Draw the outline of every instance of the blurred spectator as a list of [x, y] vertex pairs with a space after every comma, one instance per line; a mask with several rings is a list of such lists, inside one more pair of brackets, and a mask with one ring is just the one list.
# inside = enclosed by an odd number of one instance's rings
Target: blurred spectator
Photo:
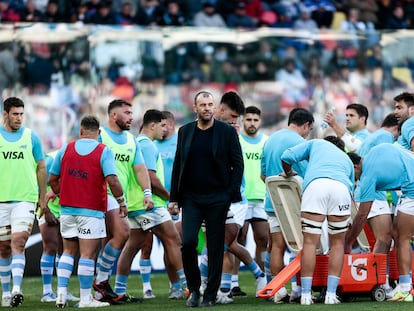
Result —
[[159, 6], [158, 0], [141, 0], [141, 5], [138, 7], [137, 12], [135, 17], [135, 21], [138, 25], [147, 26], [151, 26], [160, 25], [161, 23], [162, 17], [164, 12], [160, 5]]
[[292, 17], [288, 14], [288, 10], [282, 7], [280, 7], [277, 14], [277, 20], [272, 26], [272, 27], [277, 28], [292, 28], [293, 26], [293, 22]]
[[293, 105], [299, 105], [304, 103], [305, 99], [304, 92], [307, 86], [307, 84], [302, 72], [295, 67], [295, 59], [288, 58], [285, 62], [284, 67], [278, 70], [275, 76], [275, 80], [283, 84], [284, 90], [283, 95], [284, 99], [288, 104]]
[[215, 4], [216, 10], [222, 17], [226, 22], [227, 20], [229, 15], [233, 13], [238, 4], [239, 0], [217, 0]]
[[273, 80], [273, 72], [271, 72], [265, 62], [261, 61], [258, 61], [250, 72], [246, 81], [268, 81]]
[[93, 92], [96, 87], [98, 83], [98, 77], [95, 72], [95, 71], [91, 66], [88, 60], [84, 60], [76, 67], [73, 73], [70, 78], [70, 83], [73, 89], [74, 94], [74, 103], [76, 106], [78, 111], [82, 110], [87, 109], [90, 102], [93, 97]]
[[58, 1], [56, 0], [49, 0], [44, 13], [42, 21], [46, 23], [57, 23], [64, 22], [64, 20], [63, 16], [59, 13], [59, 8]]
[[56, 72], [56, 68], [51, 54], [50, 47], [45, 43], [31, 43], [29, 58], [27, 65], [27, 82], [32, 91], [33, 92], [39, 94], [46, 94], [50, 88], [52, 75]]
[[0, 0], [0, 21], [3, 22], [18, 22], [22, 19], [21, 18], [17, 11], [13, 9], [10, 5], [9, 0]]
[[109, 1], [105, 0], [101, 0], [101, 2], [99, 3], [96, 11], [87, 17], [86, 23], [94, 24], [113, 25], [117, 24], [117, 20], [115, 15], [111, 10], [111, 4]]
[[332, 2], [328, 0], [304, 0], [303, 3], [311, 12], [311, 16], [314, 21], [318, 24], [318, 28], [330, 28], [332, 23], [334, 13], [336, 9]]
[[360, 20], [366, 24], [371, 23], [374, 25], [378, 25], [378, 9], [379, 11], [378, 5], [376, 0], [366, 0], [362, 1], [358, 0], [344, 0], [346, 1], [342, 1], [343, 5], [347, 7], [348, 8], [355, 8], [359, 10], [359, 12]]
[[135, 91], [132, 83], [125, 77], [119, 77], [115, 82], [114, 88], [112, 90], [111, 94], [117, 98], [123, 99], [127, 101], [131, 101], [133, 99], [135, 95]]
[[238, 2], [236, 7], [234, 10], [234, 12], [229, 15], [226, 21], [228, 27], [235, 28], [254, 28], [257, 26], [256, 25], [252, 17], [248, 16], [246, 13], [246, 7], [244, 2]]
[[21, 15], [21, 20], [27, 22], [41, 22], [43, 19], [43, 13], [39, 10], [36, 7], [36, 3], [32, 0], [27, 0], [25, 8], [22, 10]]
[[355, 35], [358, 31], [360, 32], [364, 32], [367, 28], [366, 24], [360, 19], [360, 13], [359, 9], [355, 8], [349, 8], [348, 12], [347, 13], [347, 19], [341, 22], [340, 26], [340, 30], [346, 32], [354, 33]]
[[383, 62], [382, 55], [382, 49], [380, 45], [378, 44], [371, 47], [372, 48], [367, 51], [367, 64], [368, 68], [372, 69], [378, 67], [382, 67]]
[[179, 2], [174, 0], [170, 0], [167, 4], [167, 8], [162, 17], [161, 24], [163, 26], [183, 26], [187, 24], [187, 21], [181, 10]]
[[222, 62], [220, 67], [218, 68], [213, 73], [213, 81], [216, 82], [226, 84], [230, 83], [234, 83], [237, 84], [242, 82], [242, 78], [238, 71], [237, 72], [237, 67], [229, 60], [224, 60], [226, 61]]
[[401, 5], [397, 5], [392, 9], [392, 13], [388, 18], [386, 22], [386, 29], [406, 29], [407, 27], [407, 23], [406, 19], [404, 15], [404, 10], [402, 6]]
[[255, 25], [257, 25], [259, 22], [262, 15], [264, 11], [263, 6], [261, 0], [244, 0], [240, 2], [243, 2], [245, 5], [246, 15], [251, 17]]
[[273, 73], [276, 69], [278, 66], [278, 58], [277, 56], [272, 49], [272, 47], [268, 40], [262, 40], [259, 45], [258, 49], [252, 55], [252, 56], [247, 59], [249, 65], [256, 68], [257, 71], [257, 64], [260, 64], [259, 63], [263, 64], [267, 67], [268, 71]]
[[87, 4], [83, 1], [81, 1], [81, 2], [78, 6], [72, 7], [70, 14], [69, 19], [71, 23], [75, 23], [79, 22], [80, 23], [84, 23], [86, 22], [88, 9]]
[[203, 9], [195, 14], [193, 21], [194, 26], [199, 27], [225, 27], [227, 26], [220, 14], [216, 13], [216, 11], [212, 0], [205, 0], [203, 3]]
[[378, 10], [377, 16], [378, 20], [378, 24], [376, 26], [377, 29], [385, 29], [387, 20], [391, 14], [393, 6], [394, 6], [394, 1], [386, 0], [377, 0]]
[[330, 72], [337, 70], [340, 68], [344, 67], [353, 68], [355, 67], [355, 61], [354, 57], [346, 56], [344, 50], [341, 46], [337, 46], [335, 49], [333, 54], [327, 65], [327, 66], [326, 70]]
[[17, 60], [15, 56], [10, 48], [10, 43], [0, 43], [0, 69], [1, 67], [0, 74], [0, 99], [2, 94], [2, 93], [5, 88], [10, 88], [14, 87], [15, 83], [18, 82], [19, 74], [19, 68]]
[[154, 57], [149, 53], [143, 53], [141, 61], [142, 61], [143, 69], [141, 76], [141, 81], [148, 82], [152, 82], [157, 80], [161, 80], [163, 79], [163, 75], [161, 70], [160, 65]]
[[264, 8], [264, 10], [267, 11], [271, 10], [274, 11], [278, 16], [282, 11], [285, 16], [289, 17], [290, 20], [295, 20], [298, 18], [299, 14], [299, 5], [304, 1], [300, 0], [264, 0], [262, 1]]
[[119, 13], [116, 13], [116, 16], [117, 24], [124, 25], [131, 25], [135, 24], [134, 18], [135, 18], [133, 3], [129, 0], [128, 0], [124, 2], [123, 2]]
[[189, 72], [191, 59], [185, 44], [181, 42], [180, 44], [166, 52], [165, 63], [165, 74], [166, 82], [170, 84], [177, 84], [188, 80], [189, 76]]
[[309, 8], [305, 6], [301, 6], [300, 9], [300, 14], [298, 19], [294, 22], [293, 27], [294, 30], [306, 30], [312, 32], [312, 31], [316, 31], [318, 30], [318, 26], [316, 22], [312, 19], [311, 18], [311, 13]]

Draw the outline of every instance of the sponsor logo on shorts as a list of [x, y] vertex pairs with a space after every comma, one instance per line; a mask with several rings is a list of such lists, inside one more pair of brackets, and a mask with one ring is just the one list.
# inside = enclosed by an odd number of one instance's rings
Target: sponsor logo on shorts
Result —
[[340, 212], [341, 211], [346, 211], [350, 209], [350, 205], [348, 204], [343, 204], [345, 205], [339, 205], [338, 207]]
[[147, 218], [140, 220], [139, 222], [140, 226], [144, 226], [149, 224], [151, 223], [150, 219], [145, 219]]
[[78, 233], [84, 235], [90, 235], [91, 233], [91, 232], [90, 228], [78, 228]]

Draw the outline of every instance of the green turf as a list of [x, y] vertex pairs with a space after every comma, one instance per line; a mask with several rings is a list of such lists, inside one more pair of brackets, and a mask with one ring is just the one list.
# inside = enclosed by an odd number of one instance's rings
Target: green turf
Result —
[[[235, 297], [233, 304], [225, 305], [217, 305], [214, 309], [227, 310], [257, 311], [262, 310], [298, 310], [311, 309], [316, 310], [320, 308], [327, 310], [350, 310], [354, 311], [377, 310], [391, 310], [395, 311], [397, 307], [399, 311], [412, 310], [414, 306], [413, 303], [372, 302], [369, 298], [357, 298], [355, 302], [332, 306], [326, 306], [322, 304], [316, 304], [309, 306], [303, 306], [296, 304], [276, 304], [261, 299], [255, 298], [255, 281], [250, 272], [242, 271], [240, 274], [240, 285], [244, 291], [248, 292], [248, 297]], [[151, 300], [146, 300], [141, 304], [129, 304], [104, 308], [102, 310], [112, 309], [127, 310], [182, 310], [186, 308], [184, 300], [178, 300], [174, 301], [168, 299], [168, 280], [166, 274], [162, 273], [153, 273], [151, 279], [152, 285], [156, 298]], [[41, 303], [40, 301], [42, 290], [42, 286], [40, 277], [24, 277], [22, 289], [24, 294], [24, 302], [18, 309], [43, 310], [47, 310], [56, 309], [54, 303]], [[130, 278], [128, 285], [128, 293], [137, 297], [142, 297], [142, 289], [140, 276], [134, 273]], [[74, 294], [78, 295], [79, 292], [78, 281], [76, 277], [71, 280], [69, 290]], [[74, 303], [70, 303], [70, 306], [66, 309], [73, 309]], [[54, 289], [56, 284], [54, 279]]]

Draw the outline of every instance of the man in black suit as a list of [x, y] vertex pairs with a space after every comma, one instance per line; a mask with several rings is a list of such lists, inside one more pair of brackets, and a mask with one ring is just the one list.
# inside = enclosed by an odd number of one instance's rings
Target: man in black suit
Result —
[[225, 123], [214, 119], [215, 105], [212, 94], [202, 90], [195, 97], [194, 110], [197, 114], [197, 120], [181, 127], [178, 132], [177, 149], [172, 174], [169, 209], [172, 214], [177, 212], [173, 210], [175, 206], [182, 208], [182, 251], [183, 265], [187, 280], [190, 296], [186, 303], [188, 307], [197, 307], [199, 304], [201, 280], [197, 254], [198, 233], [203, 221], [205, 222], [208, 251], [208, 284], [203, 296], [202, 306], [211, 306], [215, 304], [217, 292], [220, 285], [224, 248], [224, 236], [226, 216], [231, 203], [241, 201], [240, 189], [243, 173], [243, 158], [237, 132], [233, 127]]

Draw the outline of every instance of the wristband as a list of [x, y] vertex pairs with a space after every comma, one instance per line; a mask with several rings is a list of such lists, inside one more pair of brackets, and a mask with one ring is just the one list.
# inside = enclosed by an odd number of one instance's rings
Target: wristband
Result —
[[150, 189], [145, 189], [143, 190], [144, 196], [145, 197], [152, 197], [152, 190]]
[[123, 195], [115, 198], [118, 203], [120, 203], [125, 202], [125, 198], [124, 193]]

